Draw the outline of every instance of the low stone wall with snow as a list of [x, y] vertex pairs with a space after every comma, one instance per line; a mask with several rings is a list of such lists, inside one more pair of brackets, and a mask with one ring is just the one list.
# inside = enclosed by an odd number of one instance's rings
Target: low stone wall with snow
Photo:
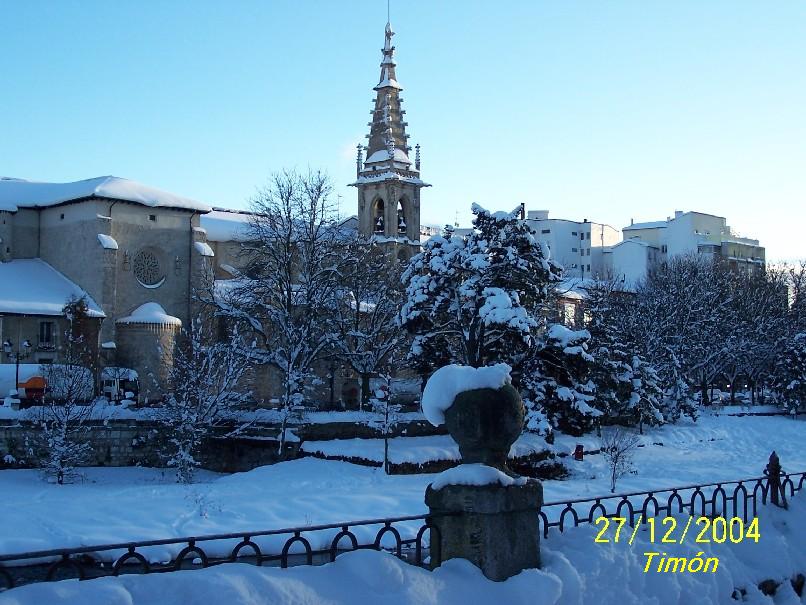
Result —
[[[91, 466], [165, 466], [165, 427], [156, 421], [128, 420], [95, 421], [89, 428], [88, 439], [94, 452], [87, 464]], [[272, 424], [260, 424], [249, 428], [244, 436], [222, 438], [234, 427], [223, 427], [206, 440], [199, 457], [203, 468], [220, 472], [241, 472], [279, 461], [278, 443], [279, 426]], [[42, 447], [40, 429], [31, 421], [18, 420], [14, 421], [0, 421], [0, 468], [36, 467], [38, 449]], [[323, 441], [356, 438], [378, 438], [379, 430], [360, 422], [329, 422], [290, 426], [297, 439], [286, 443], [285, 459], [298, 457], [300, 440]], [[416, 437], [444, 433], [444, 430], [436, 430], [424, 421], [416, 420], [398, 425], [392, 434]]]

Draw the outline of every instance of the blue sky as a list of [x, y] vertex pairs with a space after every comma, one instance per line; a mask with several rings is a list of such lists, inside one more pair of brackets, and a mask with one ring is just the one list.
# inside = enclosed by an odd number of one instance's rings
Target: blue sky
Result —
[[[661, 220], [678, 209], [722, 214], [738, 231], [761, 239], [769, 258], [806, 258], [802, 231], [806, 220], [806, 1], [761, 2], [708, 0], [580, 2], [392, 0], [392, 18], [411, 141], [423, 146], [423, 178], [435, 185], [423, 195], [424, 223], [469, 222], [471, 202], [506, 210], [523, 201], [531, 209], [548, 208], [555, 217], [604, 221], [621, 228], [631, 220]], [[0, 4], [0, 174], [39, 180], [74, 180], [106, 174], [127, 177], [217, 205], [241, 208], [272, 171], [287, 167], [326, 169], [334, 179], [344, 215], [355, 213], [355, 191], [345, 186], [354, 175], [355, 144], [365, 139], [387, 14], [385, 0], [139, 1], [8, 1]]]

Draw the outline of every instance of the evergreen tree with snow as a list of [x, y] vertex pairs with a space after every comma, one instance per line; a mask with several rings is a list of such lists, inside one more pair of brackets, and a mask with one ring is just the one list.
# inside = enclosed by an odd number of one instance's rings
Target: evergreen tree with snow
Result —
[[593, 358], [591, 379], [596, 386], [596, 406], [603, 412], [603, 423], [638, 424], [642, 431], [644, 423], [657, 424], [663, 421], [661, 410], [662, 393], [656, 371], [635, 349], [624, 336], [626, 331], [622, 321], [624, 317], [622, 300], [632, 295], [619, 290], [617, 282], [597, 282], [587, 290], [586, 308], [589, 320], [586, 326], [591, 335], [590, 352]]
[[580, 435], [594, 428], [603, 416], [603, 411], [597, 407], [596, 388], [590, 377], [594, 360], [587, 350], [591, 334], [586, 330], [572, 330], [560, 324], [553, 324], [542, 336], [539, 344], [524, 366], [520, 385], [527, 410], [527, 429], [549, 435], [555, 428], [572, 435]]
[[806, 333], [801, 332], [784, 342], [782, 349], [776, 362], [772, 386], [785, 410], [794, 415], [806, 409]]
[[559, 279], [559, 268], [551, 261], [528, 224], [518, 218], [517, 213], [490, 212], [474, 204], [473, 231], [467, 235], [458, 235], [449, 226], [442, 234], [427, 241], [422, 252], [412, 259], [402, 279], [406, 287], [406, 300], [400, 314], [401, 322], [414, 336], [411, 355], [416, 365], [427, 351], [439, 350], [452, 353], [453, 361], [474, 367], [506, 362], [516, 371], [528, 357], [544, 324], [544, 311], [552, 284]]

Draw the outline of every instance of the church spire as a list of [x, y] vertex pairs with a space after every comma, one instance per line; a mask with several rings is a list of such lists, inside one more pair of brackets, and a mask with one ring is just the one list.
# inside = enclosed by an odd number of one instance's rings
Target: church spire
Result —
[[400, 95], [402, 88], [396, 78], [395, 47], [392, 42], [394, 34], [391, 23], [387, 20], [378, 85], [374, 86], [375, 96], [367, 147], [359, 146], [356, 159], [357, 167], [357, 179], [352, 185], [358, 189], [358, 205], [359, 231], [362, 235], [378, 238], [387, 245], [400, 247], [397, 254], [407, 258], [418, 250], [420, 233], [420, 189], [430, 186], [420, 179], [419, 164], [419, 147], [417, 154], [417, 164], [408, 158], [410, 150]]
[[402, 89], [396, 77], [396, 64], [394, 58], [395, 47], [391, 41], [394, 34], [391, 23], [387, 22], [385, 29], [385, 39], [380, 67], [380, 75], [378, 83], [374, 88], [376, 95], [369, 137], [366, 163], [372, 164], [382, 161], [392, 160], [398, 164], [398, 168], [412, 169], [412, 163], [408, 157], [408, 136], [405, 131], [406, 124], [403, 120], [404, 112], [401, 107], [402, 99], [399, 94]]

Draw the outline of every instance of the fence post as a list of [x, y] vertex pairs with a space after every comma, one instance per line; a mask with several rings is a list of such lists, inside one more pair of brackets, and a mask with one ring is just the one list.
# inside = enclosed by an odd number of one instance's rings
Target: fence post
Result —
[[781, 482], [782, 468], [777, 454], [774, 450], [770, 456], [768, 464], [764, 470], [764, 474], [767, 478], [767, 491], [769, 495], [769, 500], [771, 504], [784, 508], [788, 508], [785, 492]]
[[500, 389], [483, 388], [461, 392], [444, 414], [448, 431], [459, 446], [463, 464], [442, 474], [426, 490], [425, 499], [438, 532], [440, 562], [453, 558], [464, 558], [479, 567], [486, 577], [494, 581], [502, 581], [526, 569], [540, 567], [539, 536], [539, 513], [542, 502], [542, 486], [539, 481], [517, 477], [506, 466], [507, 454], [522, 430], [525, 411], [519, 393], [508, 384]]

